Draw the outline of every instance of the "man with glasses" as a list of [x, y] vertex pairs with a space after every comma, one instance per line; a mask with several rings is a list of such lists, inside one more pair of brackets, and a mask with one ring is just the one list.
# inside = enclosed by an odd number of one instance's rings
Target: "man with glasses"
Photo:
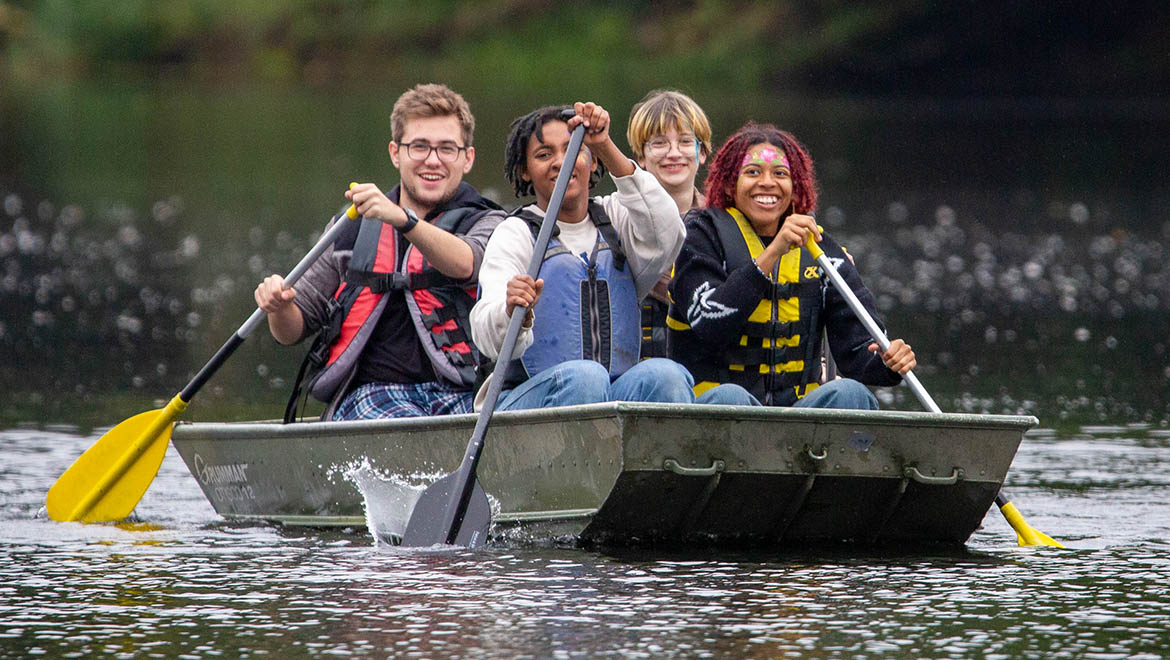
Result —
[[[708, 118], [700, 106], [687, 95], [671, 90], [654, 90], [632, 108], [627, 130], [627, 139], [639, 165], [654, 176], [673, 199], [681, 215], [685, 216], [690, 209], [707, 205], [705, 197], [694, 185], [698, 170], [711, 152], [711, 128]], [[642, 302], [642, 359], [668, 356], [666, 324], [668, 306], [667, 287], [671, 276], [668, 270]]]
[[470, 412], [481, 359], [471, 340], [467, 317], [475, 300], [479, 268], [487, 240], [504, 215], [501, 209], [461, 179], [474, 166], [474, 119], [465, 100], [444, 85], [424, 84], [407, 91], [395, 103], [391, 116], [390, 157], [402, 180], [386, 194], [374, 183], [360, 183], [344, 193], [362, 216], [310, 269], [293, 288], [285, 288], [282, 276], [271, 275], [258, 286], [255, 296], [258, 306], [267, 312], [270, 330], [280, 344], [293, 344], [319, 332], [298, 377], [286, 414], [286, 422], [295, 418], [302, 382], [307, 380], [308, 393], [330, 404], [322, 418], [335, 420], [434, 415]]

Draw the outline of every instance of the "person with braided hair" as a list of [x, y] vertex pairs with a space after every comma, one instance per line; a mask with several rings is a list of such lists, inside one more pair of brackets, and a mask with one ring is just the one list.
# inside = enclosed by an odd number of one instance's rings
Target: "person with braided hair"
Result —
[[[505, 378], [497, 410], [530, 409], [616, 400], [694, 403], [692, 376], [680, 364], [662, 357], [639, 361], [641, 338], [639, 305], [678, 253], [684, 238], [682, 219], [672, 198], [654, 177], [625, 156], [609, 136], [610, 114], [596, 103], [576, 103], [574, 116], [566, 121], [561, 114], [571, 106], [547, 106], [515, 119], [506, 144], [506, 174], [518, 197], [534, 194], [536, 201], [513, 211], [496, 229], [486, 247], [480, 277], [481, 295], [470, 315], [473, 340], [486, 356], [497, 359], [512, 311], [518, 304], [528, 310], [510, 365], [491, 376]], [[544, 255], [539, 280], [526, 273], [535, 242], [559, 174], [563, 167], [573, 168], [551, 240]], [[730, 387], [711, 392], [702, 403], [747, 403], [751, 398], [742, 388]], [[586, 126], [583, 146], [575, 161], [566, 161], [571, 132], [580, 123]], [[607, 170], [611, 174], [618, 191], [606, 196], [590, 196], [590, 189]]]

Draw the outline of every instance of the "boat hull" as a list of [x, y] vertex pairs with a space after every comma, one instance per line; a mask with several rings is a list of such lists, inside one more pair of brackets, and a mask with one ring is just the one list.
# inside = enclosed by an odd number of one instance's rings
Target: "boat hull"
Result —
[[[982, 521], [1001, 485], [1025, 431], [1038, 423], [1034, 417], [629, 403], [616, 402], [542, 410], [498, 413], [492, 419], [477, 477], [493, 502], [493, 537], [508, 539], [566, 539], [586, 545], [700, 545], [737, 546], [849, 542], [867, 544], [964, 543]], [[365, 526], [362, 492], [345, 473], [364, 461], [372, 471], [424, 484], [458, 468], [477, 416], [458, 416], [361, 422], [178, 424], [171, 439], [217, 512], [228, 519], [263, 519], [287, 524]]]

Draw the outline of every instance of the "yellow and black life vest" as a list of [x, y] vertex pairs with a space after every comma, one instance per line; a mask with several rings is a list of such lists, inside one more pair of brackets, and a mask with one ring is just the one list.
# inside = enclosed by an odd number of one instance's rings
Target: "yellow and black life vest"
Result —
[[[824, 302], [823, 284], [818, 266], [806, 250], [795, 248], [782, 256], [771, 276], [772, 285], [742, 328], [740, 336], [730, 337], [724, 346], [713, 346], [696, 338], [686, 319], [686, 301], [671, 304], [667, 322], [670, 356], [690, 370], [696, 380], [695, 393], [700, 394], [720, 384], [735, 383], [744, 387], [766, 405], [791, 405], [817, 387], [821, 368], [819, 359], [823, 321], [820, 317]], [[725, 272], [730, 273], [754, 260], [765, 247], [748, 220], [736, 208], [704, 210], [712, 221], [724, 254]]]

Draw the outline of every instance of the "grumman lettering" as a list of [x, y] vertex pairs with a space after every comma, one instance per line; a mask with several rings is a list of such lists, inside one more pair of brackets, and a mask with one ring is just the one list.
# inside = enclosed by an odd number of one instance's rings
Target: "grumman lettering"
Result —
[[215, 485], [247, 482], [247, 472], [249, 465], [245, 463], [222, 464], [208, 465], [200, 455], [196, 454], [194, 460], [196, 472], [200, 481], [207, 485]]

